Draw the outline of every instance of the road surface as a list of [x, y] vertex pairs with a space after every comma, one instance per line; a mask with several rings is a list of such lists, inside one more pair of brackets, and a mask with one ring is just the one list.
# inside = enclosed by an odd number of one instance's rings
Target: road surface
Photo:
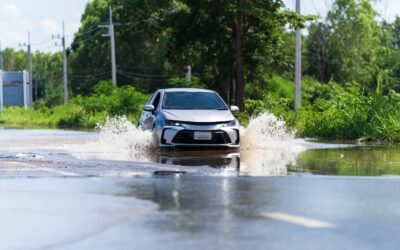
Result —
[[[319, 145], [321, 149], [299, 150], [276, 149], [258, 151], [229, 153], [214, 152], [178, 153], [114, 154], [94, 146], [96, 134], [70, 131], [20, 130], [0, 129], [0, 249], [398, 249], [400, 224], [400, 180], [397, 174], [399, 168], [397, 147], [388, 149], [366, 147], [352, 148], [335, 145]], [[354, 173], [369, 173], [377, 165], [379, 176], [354, 176]], [[371, 156], [385, 154], [385, 158], [377, 157], [371, 160]]]

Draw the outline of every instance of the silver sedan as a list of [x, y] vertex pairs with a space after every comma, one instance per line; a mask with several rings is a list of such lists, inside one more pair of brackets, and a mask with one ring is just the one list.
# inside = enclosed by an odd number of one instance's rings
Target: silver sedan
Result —
[[143, 108], [143, 112], [139, 121], [139, 126], [143, 129], [153, 131], [158, 145], [162, 147], [198, 146], [203, 147], [231, 147], [236, 148], [240, 146], [240, 127], [239, 123], [232, 113], [239, 111], [239, 108], [235, 106], [228, 107], [221, 97], [214, 91], [209, 90], [186, 88], [175, 88], [173, 89], [164, 89], [156, 91]]

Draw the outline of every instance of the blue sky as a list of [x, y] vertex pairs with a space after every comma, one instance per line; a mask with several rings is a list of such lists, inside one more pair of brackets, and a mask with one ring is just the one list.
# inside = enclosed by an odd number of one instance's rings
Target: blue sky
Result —
[[[62, 21], [65, 20], [66, 26], [66, 34], [73, 34], [79, 29], [81, 15], [88, 0], [0, 0], [0, 39], [3, 48], [8, 47], [18, 48], [18, 42], [27, 42], [27, 34], [30, 29], [31, 33], [31, 43], [42, 43], [32, 48], [36, 50], [54, 51], [61, 49], [53, 46], [55, 41], [50, 39], [52, 34], [57, 34], [62, 32]], [[66, 39], [69, 44], [72, 40], [72, 35]]]
[[[382, 18], [392, 22], [396, 15], [400, 15], [400, 0], [374, 0], [374, 8]], [[325, 17], [332, 4], [335, 0], [301, 0], [301, 9], [302, 13], [307, 14], [316, 14], [322, 16], [320, 17]], [[295, 9], [295, 0], [283, 0], [287, 7], [293, 10]]]
[[[80, 23], [80, 19], [86, 4], [89, 0], [0, 0], [0, 39], [3, 48], [8, 47], [18, 48], [18, 42], [27, 42], [27, 32], [31, 30], [31, 40], [33, 44], [39, 44], [33, 47], [34, 50], [49, 51], [53, 52], [60, 49], [53, 45], [55, 41], [51, 41], [51, 35], [60, 33], [63, 19], [66, 23], [66, 34], [72, 35], [78, 30]], [[302, 0], [302, 12], [306, 14], [320, 14], [323, 18], [330, 7], [333, 0]], [[374, 5], [382, 17], [388, 20], [392, 20], [396, 14], [400, 14], [400, 0], [380, 0]], [[284, 0], [289, 9], [294, 9], [295, 0]], [[67, 37], [67, 43], [71, 43], [73, 36]]]

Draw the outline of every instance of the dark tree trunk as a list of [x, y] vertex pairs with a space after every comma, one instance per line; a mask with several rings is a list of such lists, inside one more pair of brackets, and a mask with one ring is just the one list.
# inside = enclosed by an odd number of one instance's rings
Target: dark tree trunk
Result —
[[236, 32], [235, 47], [236, 71], [235, 69], [236, 77], [236, 89], [235, 87], [236, 96], [235, 100], [236, 104], [242, 112], [244, 109], [244, 85], [245, 85], [243, 73], [243, 58], [242, 54], [243, 46], [243, 0], [237, 0], [237, 9]]
[[219, 91], [217, 91], [224, 100], [226, 102], [228, 102], [229, 96], [229, 83], [230, 85], [229, 79], [224, 73], [225, 71], [224, 66], [217, 66], [215, 69], [215, 75], [217, 76], [215, 80], [216, 80], [216, 86], [218, 90]]
[[236, 82], [235, 77], [232, 77], [231, 80], [231, 91], [230, 89], [231, 93], [229, 103], [230, 106], [232, 104], [232, 100], [235, 100], [236, 96]]
[[326, 61], [326, 57], [325, 48], [326, 40], [323, 38], [319, 38], [318, 41], [318, 52], [317, 50], [318, 56], [318, 67], [319, 75], [318, 80], [321, 82], [325, 82], [326, 80], [326, 66], [325, 68]]

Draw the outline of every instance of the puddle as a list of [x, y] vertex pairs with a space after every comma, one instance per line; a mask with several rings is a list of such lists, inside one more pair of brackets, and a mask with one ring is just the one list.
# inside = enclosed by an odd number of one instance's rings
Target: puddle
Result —
[[265, 113], [251, 120], [249, 126], [242, 131], [242, 148], [236, 152], [221, 150], [205, 151], [158, 151], [152, 140], [152, 134], [138, 129], [124, 117], [117, 117], [109, 119], [107, 123], [99, 127], [99, 133], [56, 130], [34, 130], [0, 129], [0, 160], [41, 161], [46, 161], [46, 167], [51, 167], [52, 160], [55, 167], [69, 169], [71, 163], [76, 168], [85, 168], [85, 175], [90, 175], [90, 169], [116, 169], [113, 176], [130, 176], [148, 168], [151, 173], [160, 170], [159, 175], [170, 175], [175, 173], [163, 172], [159, 168], [165, 165], [166, 167], [177, 166], [175, 170], [189, 172], [199, 174], [246, 176], [285, 176], [291, 173], [308, 173], [319, 175], [367, 176], [394, 175], [400, 175], [400, 147], [395, 145], [389, 146], [361, 146], [310, 142], [303, 139], [294, 138], [294, 131], [287, 131], [284, 122], [271, 114]]

